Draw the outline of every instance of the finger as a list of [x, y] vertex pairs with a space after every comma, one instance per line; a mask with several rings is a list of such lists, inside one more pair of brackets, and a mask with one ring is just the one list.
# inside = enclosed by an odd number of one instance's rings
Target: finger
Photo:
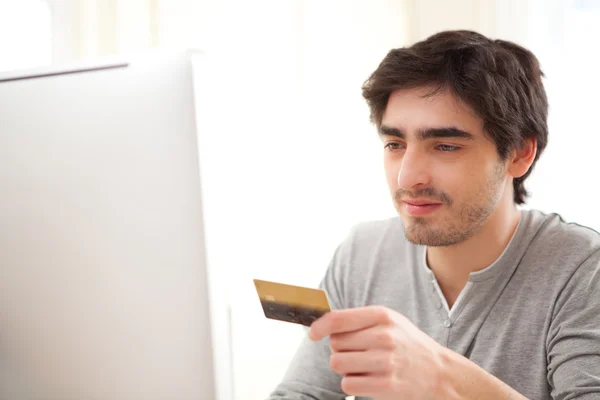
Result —
[[363, 330], [352, 332], [332, 334], [330, 337], [330, 347], [332, 352], [363, 351], [374, 349], [387, 350], [393, 350], [396, 345], [396, 339], [390, 329], [385, 326], [375, 326]]
[[333, 334], [332, 334], [329, 339], [330, 348], [332, 353], [340, 352], [361, 351], [367, 351], [370, 347], [369, 334], [366, 332], [370, 332], [377, 327], [372, 327], [361, 331]]
[[387, 308], [379, 306], [371, 306], [367, 307], [331, 311], [311, 324], [309, 335], [311, 339], [317, 341], [331, 334], [349, 332], [365, 329], [380, 324], [389, 324], [391, 320], [390, 312]]
[[351, 352], [335, 353], [331, 355], [330, 362], [330, 366], [333, 371], [340, 375], [355, 374], [382, 374], [389, 371], [391, 369], [392, 361], [391, 354], [387, 352], [377, 351], [364, 351], [360, 352]]
[[378, 398], [387, 393], [399, 390], [398, 385], [394, 382], [389, 374], [387, 375], [351, 375], [343, 377], [341, 383], [341, 387], [344, 393], [354, 396], [361, 396]]

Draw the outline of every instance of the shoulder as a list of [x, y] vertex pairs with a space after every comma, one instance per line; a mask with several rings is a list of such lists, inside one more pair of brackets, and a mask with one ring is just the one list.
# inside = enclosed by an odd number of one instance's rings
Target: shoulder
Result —
[[600, 277], [600, 233], [589, 227], [578, 223], [568, 221], [559, 214], [555, 213], [546, 214], [539, 211], [529, 211], [529, 222], [528, 227], [532, 229], [533, 236], [523, 259], [524, 264], [537, 267], [531, 269], [538, 280], [545, 282], [544, 287], [555, 289], [554, 296], [563, 296], [568, 294], [567, 286], [589, 285], [591, 279], [598, 284], [596, 277]]
[[324, 287], [330, 296], [337, 300], [336, 305], [343, 308], [355, 307], [363, 305], [369, 295], [370, 288], [377, 286], [380, 280], [389, 278], [389, 271], [394, 270], [396, 274], [402, 274], [402, 268], [391, 268], [390, 265], [398, 266], [401, 262], [402, 255], [407, 254], [412, 244], [406, 240], [403, 225], [400, 217], [386, 219], [362, 222], [354, 224], [345, 239], [340, 244], [328, 269], [324, 283]]
[[533, 225], [539, 226], [531, 244], [549, 256], [553, 255], [561, 259], [569, 258], [573, 257], [577, 259], [586, 258], [600, 250], [600, 233], [590, 227], [574, 222], [568, 221], [557, 213], [545, 213], [535, 210], [528, 211]]
[[[552, 313], [555, 329], [559, 328], [561, 324], [566, 322], [580, 324], [586, 324], [592, 321], [596, 328], [599, 321], [598, 317], [600, 310], [600, 256], [600, 233], [585, 225], [567, 220], [557, 213], [544, 214], [540, 212], [535, 212], [542, 223], [535, 240], [538, 244], [533, 245], [540, 260], [549, 271], [547, 277], [554, 277], [548, 287], [554, 286], [555, 290], [552, 297], [548, 291], [544, 294], [555, 299]], [[549, 337], [556, 335], [558, 331], [554, 331]]]

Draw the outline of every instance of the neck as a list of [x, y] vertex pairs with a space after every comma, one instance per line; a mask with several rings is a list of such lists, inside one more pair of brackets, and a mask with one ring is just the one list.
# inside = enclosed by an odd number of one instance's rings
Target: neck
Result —
[[470, 273], [484, 269], [498, 259], [510, 241], [517, 227], [520, 217], [520, 212], [510, 198], [499, 205], [480, 228], [475, 235], [460, 243], [451, 246], [441, 247], [427, 247], [427, 261], [430, 268], [434, 273], [450, 308], [468, 281]]

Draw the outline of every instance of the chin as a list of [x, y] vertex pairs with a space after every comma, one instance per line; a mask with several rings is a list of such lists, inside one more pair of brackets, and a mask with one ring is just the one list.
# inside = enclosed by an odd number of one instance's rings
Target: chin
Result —
[[412, 222], [404, 225], [404, 231], [406, 238], [412, 243], [432, 247], [446, 247], [458, 244], [463, 242], [470, 238], [473, 234], [475, 230], [456, 230], [449, 227], [436, 227], [426, 222], [421, 224]]
[[417, 216], [411, 215], [405, 212], [399, 212], [400, 217], [407, 228], [408, 227], [422, 226], [433, 227], [436, 225], [437, 220], [444, 220], [438, 216], [431, 215], [429, 216]]
[[426, 232], [417, 232], [405, 229], [405, 235], [408, 241], [416, 245], [419, 245], [431, 247], [444, 247], [453, 245], [458, 243], [457, 241], [450, 237], [447, 237], [441, 233], [433, 232], [432, 231]]

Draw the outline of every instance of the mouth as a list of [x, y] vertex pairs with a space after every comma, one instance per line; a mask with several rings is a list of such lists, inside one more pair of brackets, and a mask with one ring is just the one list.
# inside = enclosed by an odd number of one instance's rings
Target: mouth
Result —
[[408, 214], [415, 216], [421, 216], [430, 214], [434, 212], [439, 209], [442, 205], [442, 203], [436, 202], [429, 200], [403, 200], [402, 202]]

